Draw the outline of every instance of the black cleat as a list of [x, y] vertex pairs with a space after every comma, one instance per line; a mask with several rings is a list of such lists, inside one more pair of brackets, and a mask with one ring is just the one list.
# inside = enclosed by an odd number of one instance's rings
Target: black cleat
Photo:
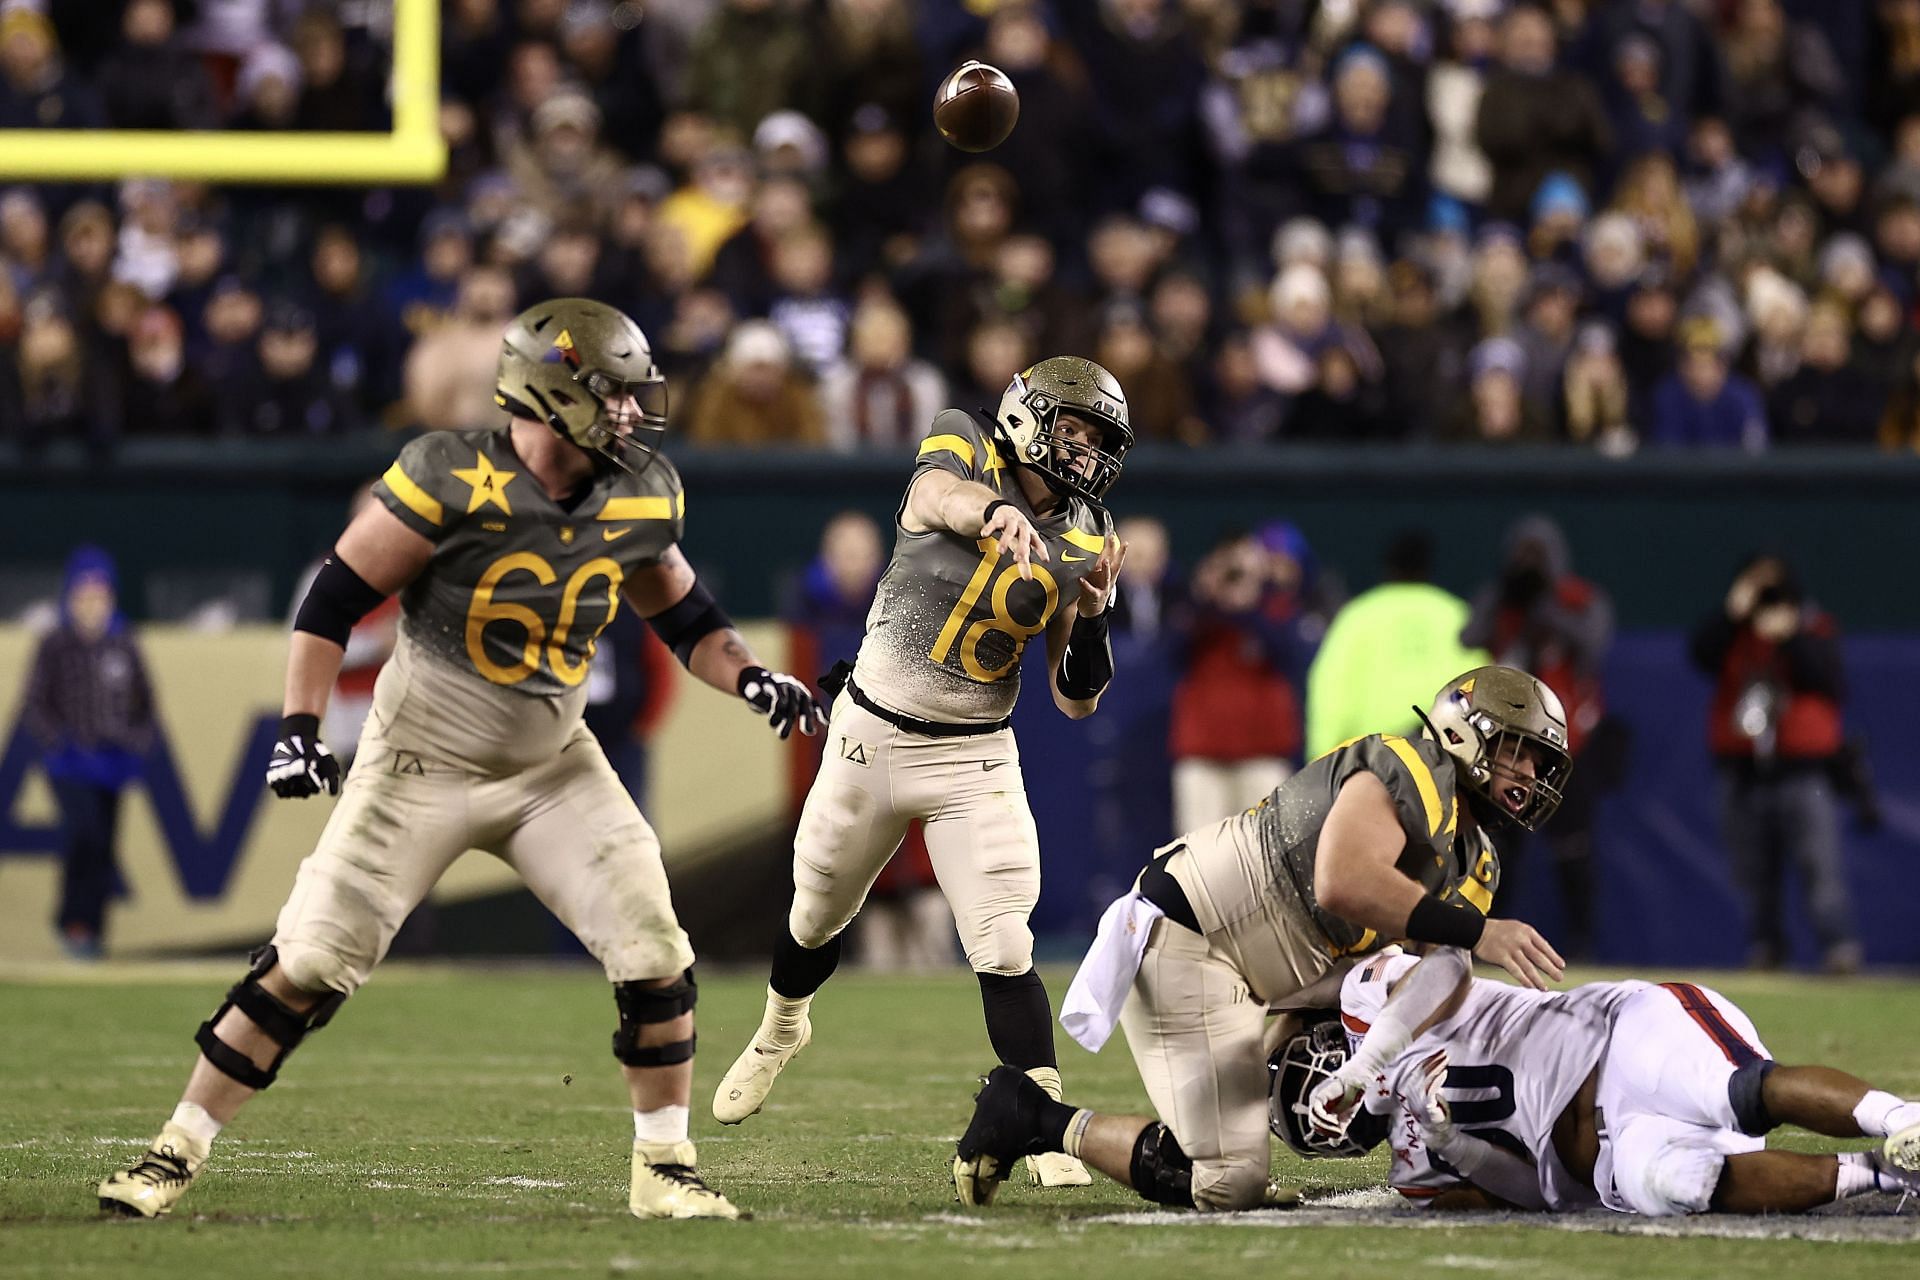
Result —
[[1019, 1157], [1037, 1153], [1040, 1111], [1051, 1099], [1035, 1081], [1017, 1069], [1004, 1065], [996, 1067], [984, 1080], [984, 1088], [975, 1096], [976, 1107], [968, 1128], [959, 1140], [953, 1171], [956, 1190], [962, 1205], [975, 1206], [989, 1205]]

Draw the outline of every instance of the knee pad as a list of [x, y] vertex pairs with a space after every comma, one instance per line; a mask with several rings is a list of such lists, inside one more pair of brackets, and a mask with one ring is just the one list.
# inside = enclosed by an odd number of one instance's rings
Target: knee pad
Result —
[[1192, 1187], [1192, 1162], [1163, 1123], [1156, 1121], [1144, 1130], [1134, 1145], [1129, 1166], [1129, 1180], [1140, 1196], [1152, 1202], [1180, 1207], [1193, 1207]]
[[692, 1060], [697, 1039], [691, 1035], [684, 1040], [643, 1047], [638, 1042], [642, 1026], [670, 1022], [694, 1010], [697, 1000], [697, 987], [693, 970], [690, 966], [674, 984], [664, 987], [653, 987], [637, 981], [615, 983], [614, 993], [619, 1016], [619, 1026], [612, 1038], [613, 1055], [624, 1064], [633, 1067], [660, 1067], [674, 1065]]
[[1728, 1096], [1739, 1132], [1751, 1136], [1763, 1136], [1776, 1127], [1778, 1122], [1771, 1116], [1764, 1099], [1764, 1082], [1777, 1065], [1772, 1059], [1756, 1059], [1737, 1068], [1728, 1079]]
[[1033, 936], [1024, 919], [995, 922], [982, 931], [974, 932], [962, 924], [963, 945], [971, 968], [977, 973], [1013, 978], [1031, 971], [1033, 967]]
[[[306, 1013], [294, 1010], [260, 985], [259, 980], [274, 968], [279, 959], [276, 948], [269, 944], [251, 954], [248, 974], [227, 992], [224, 1003], [199, 1028], [194, 1039], [205, 1057], [219, 1071], [245, 1086], [261, 1091], [273, 1083], [283, 1062], [310, 1032], [326, 1025], [347, 997], [344, 992], [331, 991]], [[228, 1010], [237, 1008], [281, 1048], [270, 1066], [261, 1070], [250, 1057], [219, 1040], [215, 1029]]]

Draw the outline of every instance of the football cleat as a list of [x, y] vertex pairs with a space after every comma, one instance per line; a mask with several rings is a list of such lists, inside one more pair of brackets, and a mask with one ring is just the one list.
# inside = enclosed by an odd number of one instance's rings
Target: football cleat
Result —
[[712, 1108], [715, 1119], [724, 1124], [738, 1124], [761, 1110], [777, 1077], [789, 1062], [811, 1042], [811, 1025], [808, 1019], [802, 1021], [799, 1037], [791, 1046], [780, 1046], [766, 1041], [758, 1034], [723, 1077], [715, 1092]]
[[634, 1216], [646, 1219], [676, 1219], [709, 1218], [732, 1220], [747, 1217], [723, 1195], [708, 1186], [696, 1170], [696, 1149], [691, 1140], [674, 1143], [652, 1144], [636, 1142], [633, 1147], [629, 1209]]
[[1907, 1127], [1887, 1137], [1879, 1151], [1872, 1153], [1874, 1166], [1879, 1175], [1896, 1184], [1904, 1191], [1920, 1192], [1920, 1123]]
[[129, 1168], [110, 1175], [96, 1189], [101, 1210], [129, 1217], [152, 1219], [168, 1214], [183, 1196], [210, 1153], [210, 1144], [196, 1141], [192, 1136], [170, 1123], [165, 1126], [148, 1151]]
[[976, 1108], [966, 1131], [960, 1138], [952, 1168], [957, 1195], [964, 1206], [989, 1205], [1021, 1156], [1032, 1155], [1040, 1104], [1050, 1100], [1044, 1090], [1022, 1071], [1004, 1065], [996, 1068], [983, 1080], [984, 1088], [975, 1096]]
[[1083, 1186], [1091, 1184], [1091, 1175], [1079, 1159], [1061, 1152], [1044, 1152], [1027, 1156], [1025, 1163], [1031, 1185], [1044, 1187]]

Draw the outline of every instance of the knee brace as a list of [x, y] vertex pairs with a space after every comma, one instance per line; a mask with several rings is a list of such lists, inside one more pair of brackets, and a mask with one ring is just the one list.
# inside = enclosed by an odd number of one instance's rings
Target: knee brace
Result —
[[1737, 1068], [1728, 1079], [1728, 1093], [1732, 1111], [1740, 1132], [1749, 1136], [1763, 1136], [1776, 1127], [1778, 1122], [1771, 1116], [1764, 1099], [1764, 1082], [1777, 1065], [1772, 1059], [1756, 1059]]
[[619, 1026], [612, 1038], [613, 1055], [624, 1064], [633, 1067], [662, 1067], [687, 1062], [694, 1057], [696, 1038], [690, 1035], [684, 1040], [643, 1047], [638, 1043], [642, 1026], [670, 1022], [694, 1010], [697, 1000], [697, 987], [693, 970], [690, 966], [676, 983], [666, 987], [653, 987], [637, 981], [615, 983], [614, 993], [619, 1016]]
[[[260, 985], [259, 980], [274, 968], [278, 960], [277, 949], [270, 944], [251, 953], [249, 973], [228, 991], [222, 1005], [199, 1028], [194, 1038], [202, 1053], [215, 1068], [241, 1084], [260, 1091], [275, 1082], [279, 1068], [308, 1033], [326, 1025], [347, 997], [344, 992], [329, 992], [313, 1008], [305, 1012], [294, 1010]], [[215, 1028], [228, 1011], [237, 1008], [281, 1048], [271, 1065], [263, 1071], [250, 1057], [218, 1039]]]
[[1152, 1202], [1173, 1206], [1191, 1208], [1194, 1204], [1192, 1196], [1192, 1162], [1163, 1123], [1156, 1121], [1146, 1128], [1135, 1143], [1130, 1159], [1129, 1179], [1138, 1194]]

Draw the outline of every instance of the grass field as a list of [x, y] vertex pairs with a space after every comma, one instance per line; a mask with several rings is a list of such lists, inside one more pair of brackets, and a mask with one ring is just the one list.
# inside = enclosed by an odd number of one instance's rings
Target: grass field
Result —
[[[1045, 1192], [1010, 1184], [992, 1211], [961, 1210], [944, 1171], [986, 1054], [974, 982], [964, 973], [923, 981], [843, 974], [815, 1006], [816, 1042], [783, 1079], [766, 1113], [724, 1132], [704, 1112], [713, 1084], [758, 1019], [760, 974], [703, 974], [694, 1127], [705, 1172], [756, 1218], [747, 1224], [636, 1222], [624, 1212], [630, 1118], [608, 1044], [613, 1004], [597, 974], [584, 970], [389, 967], [298, 1053], [279, 1083], [226, 1131], [207, 1170], [175, 1219], [149, 1223], [98, 1219], [92, 1187], [105, 1172], [136, 1155], [172, 1106], [192, 1056], [191, 1033], [241, 967], [0, 974], [0, 1276], [623, 1276], [1040, 1277], [1359, 1276], [1532, 1272], [1540, 1278], [1801, 1275], [1859, 1278], [1920, 1275], [1920, 1206], [1894, 1218], [1891, 1196], [1858, 1215], [1789, 1220], [1695, 1219], [1658, 1238], [1615, 1233], [1631, 1222], [1595, 1216], [1562, 1229], [1507, 1219], [1468, 1219], [1444, 1227], [1353, 1195], [1316, 1210], [1214, 1219], [1156, 1213], [1114, 1184]], [[1779, 1058], [1844, 1065], [1909, 1096], [1920, 1094], [1920, 982], [1707, 978], [1747, 1007]], [[1145, 1101], [1119, 1038], [1096, 1058], [1069, 1046], [1062, 1065], [1071, 1098], [1096, 1107], [1140, 1111]], [[1303, 1165], [1281, 1158], [1275, 1173], [1326, 1194], [1378, 1185], [1381, 1161]], [[1047, 975], [1057, 998], [1067, 975]]]

